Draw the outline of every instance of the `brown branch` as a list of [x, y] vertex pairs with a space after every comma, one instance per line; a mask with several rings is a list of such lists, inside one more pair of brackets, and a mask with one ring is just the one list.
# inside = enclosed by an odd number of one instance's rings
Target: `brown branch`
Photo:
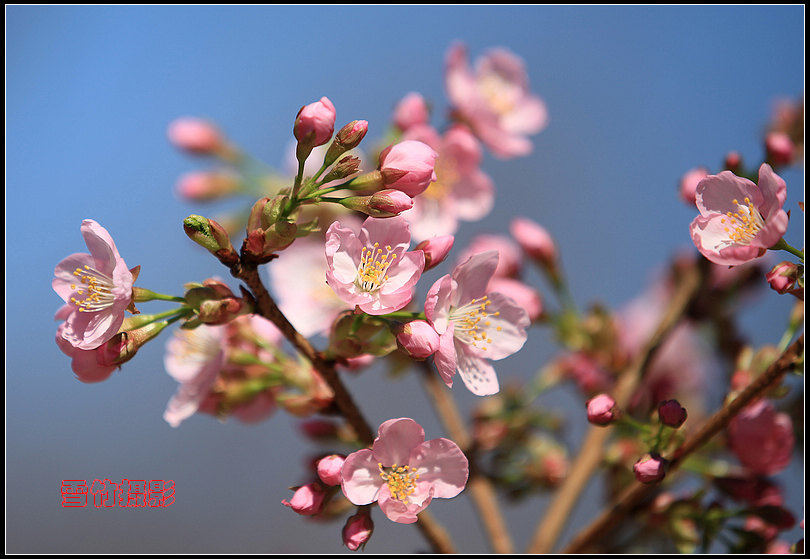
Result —
[[514, 547], [497, 500], [497, 496], [490, 480], [480, 473], [476, 466], [476, 452], [472, 445], [472, 439], [467, 430], [455, 402], [447, 388], [439, 379], [438, 375], [431, 367], [428, 361], [423, 361], [422, 366], [424, 385], [448, 434], [464, 452], [470, 461], [470, 474], [467, 486], [495, 553], [514, 553]]
[[[306, 338], [299, 333], [277, 306], [262, 282], [256, 266], [242, 262], [237, 262], [229, 267], [233, 276], [244, 281], [249, 288], [255, 300], [257, 313], [273, 323], [290, 343], [311, 362], [316, 371], [321, 375], [333, 391], [336, 405], [345, 419], [354, 430], [359, 440], [364, 444], [370, 446], [374, 442], [375, 434], [338, 375], [336, 370], [334, 361], [325, 359], [321, 353], [315, 350]], [[445, 529], [425, 510], [418, 515], [417, 526], [436, 553], [455, 553], [455, 549]]]
[[[612, 430], [612, 427], [590, 426], [577, 457], [573, 460], [571, 470], [556, 493], [544, 516], [538, 525], [533, 539], [528, 549], [528, 553], [550, 553], [572, 510], [585, 486], [601, 463], [605, 444]], [[678, 323], [699, 291], [703, 278], [704, 268], [694, 267], [684, 271], [667, 308], [656, 330], [635, 359], [620, 375], [614, 391], [613, 397], [620, 408], [625, 408], [656, 351]]]
[[[804, 335], [802, 334], [766, 371], [756, 379], [735, 398], [724, 406], [708, 419], [698, 431], [668, 457], [670, 474], [682, 464], [687, 457], [699, 449], [720, 432], [727, 427], [732, 418], [753, 401], [778, 384], [786, 372], [790, 370], [804, 349]], [[617, 497], [613, 504], [606, 508], [594, 522], [575, 536], [563, 553], [585, 553], [593, 542], [597, 541], [616, 526], [642, 502], [657, 489], [658, 485], [647, 485], [634, 482]]]

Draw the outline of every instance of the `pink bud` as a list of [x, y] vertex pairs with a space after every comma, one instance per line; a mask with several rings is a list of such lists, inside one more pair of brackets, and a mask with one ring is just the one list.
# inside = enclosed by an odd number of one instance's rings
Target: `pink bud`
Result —
[[445, 260], [454, 243], [454, 235], [446, 235], [431, 238], [421, 242], [415, 247], [415, 250], [423, 250], [425, 257], [425, 271], [429, 269], [433, 268]]
[[373, 522], [367, 509], [364, 509], [356, 514], [348, 518], [346, 523], [342, 531], [343, 542], [350, 550], [355, 551], [366, 544], [372, 535], [374, 527]]
[[208, 201], [226, 196], [239, 190], [239, 183], [237, 178], [229, 173], [221, 172], [192, 172], [184, 175], [180, 178], [176, 186], [176, 191], [179, 196], [188, 200], [201, 201]]
[[510, 227], [511, 234], [524, 251], [532, 258], [546, 265], [551, 265], [556, 261], [557, 255], [557, 250], [555, 242], [547, 230], [535, 222], [527, 218], [519, 217], [512, 220]]
[[433, 354], [439, 349], [439, 335], [431, 325], [425, 321], [419, 320], [415, 320], [401, 326], [396, 334], [398, 345], [410, 356], [415, 359], [424, 359]]
[[795, 148], [790, 136], [783, 132], [772, 132], [766, 135], [765, 146], [768, 158], [771, 162], [777, 165], [787, 165], [792, 162]]
[[341, 469], [345, 460], [344, 456], [334, 454], [320, 459], [317, 464], [317, 472], [320, 479], [328, 486], [336, 486], [341, 484]]
[[224, 144], [224, 139], [218, 129], [210, 123], [201, 119], [190, 117], [175, 119], [168, 127], [167, 134], [170, 141], [177, 147], [193, 154], [206, 155], [212, 155], [221, 149]]
[[369, 207], [374, 210], [394, 215], [397, 215], [412, 208], [414, 203], [411, 197], [399, 190], [393, 189], [386, 189], [373, 194], [369, 201]]
[[610, 424], [617, 419], [620, 413], [615, 401], [612, 397], [606, 394], [600, 394], [587, 401], [586, 405], [587, 411], [588, 421], [593, 424], [602, 426]]
[[380, 156], [380, 169], [385, 187], [403, 191], [412, 198], [423, 192], [436, 177], [434, 170], [435, 161], [439, 154], [422, 142], [415, 140], [406, 140], [385, 149]]
[[416, 92], [411, 92], [404, 97], [396, 106], [394, 110], [393, 121], [395, 125], [403, 132], [416, 125], [426, 124], [429, 120], [429, 113], [427, 105], [422, 95]]
[[740, 154], [735, 151], [730, 151], [726, 156], [724, 162], [725, 168], [737, 174], [741, 173], [742, 163], [742, 158]]
[[322, 511], [325, 494], [324, 489], [317, 483], [313, 482], [300, 487], [295, 492], [291, 500], [292, 501], [282, 500], [282, 504], [291, 508], [299, 514], [308, 516], [317, 514]]
[[699, 182], [704, 178], [708, 176], [708, 170], [704, 167], [698, 167], [691, 170], [684, 174], [679, 185], [679, 193], [682, 200], [688, 204], [694, 206], [696, 202], [696, 189]]
[[684, 423], [687, 418], [687, 412], [677, 400], [672, 399], [660, 403], [658, 407], [659, 418], [662, 424], [672, 427], [678, 428]]
[[771, 288], [781, 294], [787, 293], [796, 287], [797, 282], [801, 275], [798, 266], [794, 263], [787, 261], [783, 261], [775, 266], [766, 274], [766, 278]]
[[647, 454], [636, 462], [633, 468], [636, 479], [640, 482], [647, 484], [656, 483], [660, 481], [665, 477], [668, 464], [668, 462], [658, 455], [654, 454]]
[[298, 142], [311, 148], [325, 144], [332, 138], [336, 116], [335, 107], [327, 97], [322, 97], [319, 101], [306, 105], [299, 112], [294, 123], [294, 135]]

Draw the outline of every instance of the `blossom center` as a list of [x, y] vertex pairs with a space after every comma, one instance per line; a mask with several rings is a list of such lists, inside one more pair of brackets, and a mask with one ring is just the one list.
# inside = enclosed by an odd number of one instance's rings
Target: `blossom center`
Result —
[[435, 161], [434, 171], [438, 180], [431, 183], [421, 196], [425, 198], [438, 201], [447, 198], [452, 189], [452, 187], [459, 179], [459, 175], [457, 163], [454, 158], [446, 156], [441, 156]]
[[355, 282], [361, 289], [367, 292], [373, 292], [379, 290], [388, 278], [387, 271], [393, 263], [397, 256], [393, 254], [391, 246], [386, 246], [385, 249], [379, 248], [379, 243], [374, 243], [373, 247], [363, 247], [361, 251], [361, 257]]
[[[492, 343], [492, 339], [488, 336], [487, 330], [492, 324], [486, 319], [490, 316], [499, 316], [500, 312], [489, 313], [486, 308], [492, 303], [486, 295], [481, 298], [473, 298], [469, 303], [450, 311], [450, 318], [454, 323], [454, 336], [464, 343], [483, 350], [487, 349], [484, 343]], [[500, 331], [501, 327], [497, 325], [496, 330]]]
[[737, 211], [733, 213], [730, 211], [726, 213], [727, 218], [722, 218], [720, 222], [728, 225], [724, 229], [731, 243], [741, 245], [749, 245], [765, 224], [761, 215], [747, 196], [744, 200], [745, 204], [741, 204], [735, 199], [731, 202], [737, 206]]
[[502, 116], [508, 114], [513, 111], [515, 104], [511, 84], [499, 75], [495, 73], [488, 73], [480, 79], [479, 84], [481, 93], [489, 106], [495, 113]]
[[87, 265], [77, 269], [72, 274], [79, 279], [81, 285], [71, 284], [71, 289], [75, 290], [75, 294], [84, 298], [71, 297], [70, 301], [77, 306], [80, 312], [96, 312], [107, 308], [113, 305], [115, 297], [112, 291], [114, 287], [113, 280], [105, 274]]
[[385, 481], [393, 498], [407, 505], [409, 496], [415, 492], [415, 486], [419, 476], [416, 468], [405, 465], [399, 466], [395, 464], [388, 468], [383, 467], [382, 463], [378, 463], [379, 472], [380, 477]]

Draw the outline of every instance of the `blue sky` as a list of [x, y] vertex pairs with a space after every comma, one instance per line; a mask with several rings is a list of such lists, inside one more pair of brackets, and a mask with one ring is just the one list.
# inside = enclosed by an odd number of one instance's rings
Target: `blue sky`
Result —
[[[160, 416], [176, 385], [162, 367], [164, 339], [150, 345], [108, 381], [94, 386], [78, 383], [53, 339], [59, 299], [50, 288], [53, 266], [68, 254], [85, 250], [79, 230], [82, 219], [94, 218], [109, 230], [129, 265], [141, 265], [140, 285], [164, 293], [180, 293], [183, 283], [223, 274], [217, 263], [191, 245], [181, 230], [182, 218], [208, 209], [175, 198], [172, 186], [182, 173], [205, 166], [173, 150], [164, 136], [168, 122], [186, 114], [212, 119], [245, 149], [271, 166], [281, 167], [297, 109], [325, 95], [336, 105], [339, 124], [358, 118], [370, 121], [369, 137], [381, 138], [395, 103], [409, 91], [419, 91], [432, 102], [437, 125], [447, 107], [442, 84], [443, 55], [454, 40], [466, 42], [473, 57], [494, 46], [505, 46], [525, 60], [533, 90], [548, 103], [550, 126], [535, 138], [533, 155], [509, 162], [485, 157], [484, 168], [499, 189], [494, 211], [485, 220], [461, 227], [458, 247], [478, 233], [505, 233], [517, 210], [543, 224], [557, 237], [573, 292], [582, 307], [597, 299], [615, 309], [641, 291], [673, 252], [692, 249], [687, 226], [696, 213], [678, 200], [675, 188], [682, 173], [701, 164], [718, 171], [726, 153], [735, 149], [752, 165], [762, 159], [761, 135], [777, 97], [801, 98], [804, 86], [804, 6], [761, 6], [465, 6], [7, 6], [6, 11], [6, 462], [7, 552], [341, 552], [340, 523], [314, 528], [279, 503], [299, 479], [308, 455], [319, 450], [296, 436], [296, 422], [282, 413], [254, 428], [201, 415], [172, 430]], [[165, 510], [70, 510], [59, 507], [61, 479], [175, 479], [177, 503]], [[380, 370], [348, 381], [377, 423], [398, 415], [418, 416], [431, 438], [443, 435], [414, 378], [389, 381]], [[753, 302], [743, 321], [744, 332], [757, 344], [778, 342], [790, 304], [769, 291]], [[415, 528], [393, 525], [380, 515], [369, 551], [411, 551], [423, 545]], [[508, 374], [530, 375], [554, 350], [545, 331], [532, 330], [534, 348], [507, 361]], [[804, 246], [804, 222], [795, 202], [802, 200], [803, 168], [784, 171], [793, 219], [787, 238], [795, 246]], [[431, 510], [455, 532], [477, 522], [464, 499], [437, 503]], [[537, 500], [508, 512], [519, 549], [527, 544], [541, 507]], [[476, 528], [458, 541], [461, 551], [486, 551]], [[478, 402], [459, 387], [453, 393], [463, 410]], [[560, 402], [580, 405], [563, 394]]]

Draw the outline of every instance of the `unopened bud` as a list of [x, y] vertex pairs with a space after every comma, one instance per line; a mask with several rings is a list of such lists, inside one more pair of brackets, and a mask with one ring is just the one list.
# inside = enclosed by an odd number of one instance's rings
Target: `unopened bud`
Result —
[[298, 142], [296, 150], [296, 155], [299, 162], [305, 161], [314, 147], [327, 143], [332, 137], [336, 115], [335, 107], [328, 98], [322, 97], [319, 101], [312, 103], [301, 108], [297, 115], [294, 126], [294, 135]]
[[364, 120], [355, 120], [346, 125], [335, 135], [335, 139], [328, 149], [324, 159], [324, 164], [328, 166], [335, 162], [338, 158], [346, 152], [358, 146], [365, 136], [368, 130], [368, 122]]
[[359, 176], [351, 180], [346, 186], [348, 189], [359, 191], [377, 191], [383, 188], [385, 183], [384, 182], [383, 176], [380, 170], [375, 170]]
[[783, 261], [775, 266], [766, 274], [766, 278], [771, 288], [781, 294], [789, 293], [797, 287], [797, 283], [802, 275], [802, 271], [797, 264], [787, 261]]
[[231, 194], [239, 191], [240, 187], [239, 179], [234, 175], [227, 172], [215, 171], [213, 172], [194, 172], [183, 175], [179, 180], [176, 186], [176, 191], [179, 196], [187, 200], [200, 201], [209, 201], [224, 197]]
[[606, 394], [600, 394], [588, 400], [586, 404], [588, 420], [591, 424], [603, 426], [614, 422], [620, 415], [620, 411], [614, 399], [610, 396]]
[[677, 400], [672, 399], [659, 403], [658, 410], [659, 418], [662, 424], [675, 428], [679, 428], [687, 419], [687, 412]]
[[356, 514], [348, 518], [342, 532], [343, 543], [353, 552], [360, 548], [365, 546], [372, 534], [374, 529], [374, 525], [369, 512], [367, 508], [363, 508]]
[[385, 187], [401, 190], [410, 196], [414, 197], [426, 190], [430, 183], [436, 180], [434, 169], [435, 163], [438, 153], [424, 143], [416, 140], [406, 140], [386, 148], [380, 155], [380, 169]]
[[161, 333], [163, 329], [169, 325], [169, 321], [155, 322], [134, 330], [122, 331], [117, 334], [100, 348], [97, 358], [99, 365], [107, 366], [120, 365], [132, 359], [141, 347]]
[[378, 218], [392, 217], [413, 207], [413, 201], [406, 193], [393, 189], [381, 191], [369, 196], [360, 196], [348, 197], [341, 200], [340, 204], [349, 209], [361, 212], [367, 215]]
[[283, 500], [282, 504], [291, 508], [298, 514], [309, 516], [317, 514], [322, 511], [324, 498], [326, 495], [324, 488], [319, 484], [313, 482], [297, 488], [291, 500]]
[[649, 484], [656, 483], [660, 481], [665, 477], [668, 466], [668, 462], [660, 456], [656, 454], [647, 454], [636, 462], [633, 467], [634, 473], [637, 480], [642, 483]]
[[336, 486], [340, 485], [342, 480], [341, 473], [342, 466], [345, 461], [345, 456], [334, 454], [320, 459], [317, 464], [317, 473], [322, 482], [328, 486]]
[[414, 359], [422, 360], [434, 354], [439, 348], [439, 335], [431, 325], [425, 321], [421, 320], [415, 320], [394, 328], [399, 347], [407, 354]]
[[224, 253], [235, 253], [226, 230], [221, 225], [214, 221], [199, 215], [191, 215], [184, 220], [184, 229], [189, 238], [210, 252], [216, 255]]
[[795, 147], [793, 142], [789, 135], [783, 132], [769, 132], [765, 139], [765, 145], [768, 161], [775, 165], [789, 165], [793, 160]]
[[445, 260], [454, 243], [454, 235], [444, 235], [425, 240], [419, 243], [414, 250], [423, 250], [425, 257], [425, 271], [435, 267]]
[[167, 132], [170, 141], [179, 148], [193, 154], [202, 155], [212, 155], [222, 148], [225, 143], [223, 136], [217, 128], [209, 122], [199, 118], [185, 117], [174, 120], [169, 126]]
[[343, 158], [324, 176], [323, 181], [325, 184], [336, 180], [344, 179], [358, 172], [362, 161], [357, 157], [349, 155]]

